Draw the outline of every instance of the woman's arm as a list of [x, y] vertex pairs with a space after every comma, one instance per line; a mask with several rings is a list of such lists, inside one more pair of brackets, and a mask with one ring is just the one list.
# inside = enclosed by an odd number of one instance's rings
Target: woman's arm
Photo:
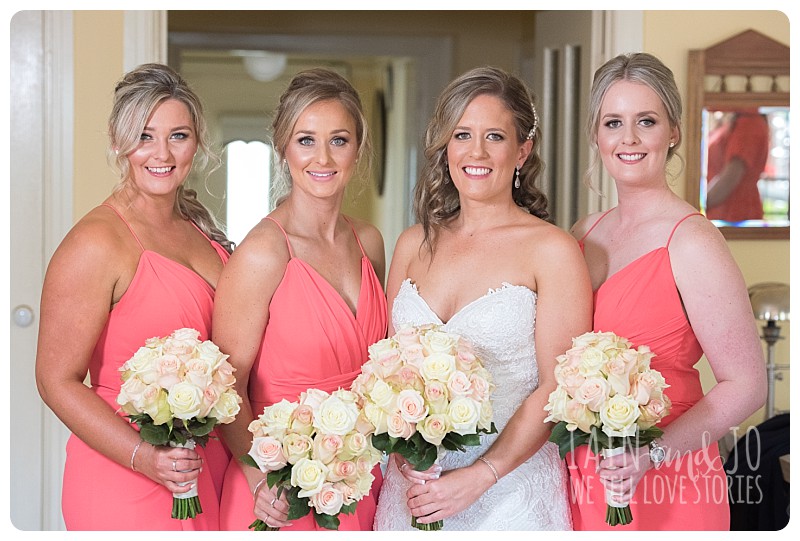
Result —
[[[254, 228], [234, 251], [220, 277], [216, 291], [212, 324], [212, 340], [225, 353], [229, 355], [229, 361], [234, 368], [236, 380], [235, 387], [242, 399], [240, 411], [232, 423], [219, 426], [220, 434], [236, 461], [250, 450], [253, 436], [248, 429], [249, 424], [262, 412], [253, 412], [249, 396], [249, 376], [262, 343], [269, 316], [269, 307], [274, 293], [283, 278], [290, 256], [282, 233], [271, 221], [264, 220]], [[263, 520], [268, 512], [267, 508], [276, 509], [270, 504], [275, 493], [262, 484], [256, 495], [256, 515]], [[259, 469], [240, 465], [252, 492], [265, 476]], [[281, 503], [274, 504], [284, 511], [289, 509]], [[275, 521], [283, 520], [287, 517], [285, 511], [280, 518], [276, 516]]]
[[[192, 486], [181, 487], [177, 484], [197, 479], [201, 463], [198, 455], [190, 449], [157, 448], [141, 442], [138, 432], [122, 417], [84, 383], [93, 351], [107, 321], [112, 302], [124, 293], [116, 290], [122, 276], [133, 274], [138, 258], [131, 258], [114, 229], [96, 215], [82, 220], [67, 236], [53, 255], [45, 277], [41, 303], [41, 318], [36, 361], [36, 381], [41, 397], [71, 432], [95, 450], [124, 467], [131, 467], [174, 492], [187, 492]], [[179, 460], [177, 469], [189, 472], [173, 472], [172, 460]], [[137, 449], [134, 462], [133, 449]]]
[[[421, 485], [413, 485], [409, 491], [409, 507], [420, 523], [427, 523], [445, 519], [471, 505], [496, 481], [494, 472], [501, 477], [512, 471], [541, 448], [550, 435], [550, 426], [544, 423], [546, 405], [550, 394], [556, 387], [554, 372], [556, 357], [571, 347], [572, 338], [591, 330], [592, 312], [592, 293], [586, 266], [576, 242], [566, 234], [553, 228], [529, 251], [537, 256], [524, 261], [534, 269], [534, 280], [537, 296], [535, 342], [539, 381], [538, 387], [520, 406], [484, 457], [494, 467], [494, 471], [483, 461], [477, 461], [471, 466], [442, 473], [441, 479]], [[546, 242], [547, 248], [541, 249], [541, 242]]]
[[[709, 362], [717, 383], [704, 397], [666, 428], [659, 443], [667, 449], [667, 460], [689, 451], [701, 449], [718, 440], [732, 428], [737, 426], [765, 403], [767, 385], [763, 352], [754, 321], [745, 282], [720, 232], [707, 220], [699, 217], [689, 219], [678, 228], [670, 246], [673, 274], [690, 323]], [[619, 501], [628, 502], [639, 481], [652, 466], [646, 446], [618, 457], [601, 460], [600, 477], [615, 491], [623, 495]]]

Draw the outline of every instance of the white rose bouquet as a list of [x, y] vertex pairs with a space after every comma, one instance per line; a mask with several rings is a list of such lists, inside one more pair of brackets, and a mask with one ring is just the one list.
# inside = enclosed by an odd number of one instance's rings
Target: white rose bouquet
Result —
[[[650, 359], [655, 356], [646, 345], [634, 349], [627, 339], [610, 332], [590, 332], [573, 339], [573, 347], [558, 357], [555, 374], [558, 386], [551, 394], [544, 409], [549, 413], [544, 422], [557, 422], [548, 440], [558, 444], [562, 459], [577, 446], [588, 444], [596, 454], [603, 453], [607, 456], [618, 454], [629, 448], [645, 446], [663, 434], [655, 425], [668, 414], [672, 402], [663, 392], [668, 386], [659, 372], [650, 368]], [[627, 524], [632, 521], [631, 508], [611, 501], [607, 495], [607, 506], [606, 522], [611, 525]]]
[[[464, 451], [466, 446], [480, 445], [480, 434], [496, 433], [492, 419], [492, 404], [490, 397], [494, 387], [490, 373], [485, 369], [468, 342], [458, 335], [446, 332], [440, 325], [404, 326], [392, 337], [377, 342], [369, 347], [369, 359], [362, 367], [362, 372], [354, 381], [351, 388], [360, 398], [363, 420], [371, 426], [374, 433], [372, 440], [375, 447], [387, 453], [399, 453], [418, 471], [428, 470], [437, 459], [440, 448], [451, 451]], [[412, 516], [412, 526], [422, 530], [441, 530], [443, 521], [419, 525]]]
[[[234, 388], [234, 369], [227, 361], [228, 355], [222, 353], [212, 341], [199, 341], [200, 334], [196, 329], [184, 328], [175, 331], [167, 337], [150, 339], [119, 369], [123, 382], [117, 402], [131, 421], [139, 426], [141, 439], [151, 444], [193, 448], [198, 444], [204, 447], [215, 425], [233, 422], [242, 400]], [[193, 518], [202, 511], [196, 487], [188, 493], [174, 494], [172, 518], [179, 519]]]
[[[359, 501], [368, 494], [375, 478], [371, 471], [381, 460], [381, 453], [372, 445], [368, 427], [358, 423], [360, 411], [355, 393], [342, 389], [329, 393], [316, 389], [310, 389], [300, 395], [298, 402], [282, 401], [265, 408], [263, 414], [249, 424], [249, 430], [254, 436], [251, 449], [240, 461], [267, 473], [267, 484], [271, 487], [278, 486], [278, 497], [285, 491], [289, 505], [288, 520], [298, 519], [312, 512], [317, 525], [335, 531], [340, 525], [339, 513], [353, 514]], [[276, 530], [257, 518], [249, 527], [255, 531]]]

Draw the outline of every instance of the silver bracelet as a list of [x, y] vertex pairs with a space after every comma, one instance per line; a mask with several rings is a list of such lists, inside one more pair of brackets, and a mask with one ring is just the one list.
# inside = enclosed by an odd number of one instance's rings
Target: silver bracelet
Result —
[[478, 459], [487, 465], [491, 471], [495, 478], [495, 483], [499, 482], [499, 478], [500, 478], [496, 469], [492, 463], [487, 459], [482, 456], [479, 456]]
[[130, 467], [132, 471], [137, 472], [137, 471], [134, 464], [135, 457], [141, 445], [144, 441], [145, 440], [140, 440], [136, 445], [133, 450], [130, 460]]
[[253, 491], [253, 497], [255, 500], [256, 495], [258, 491], [261, 487], [267, 480], [266, 477], [262, 479], [261, 479], [254, 488]]

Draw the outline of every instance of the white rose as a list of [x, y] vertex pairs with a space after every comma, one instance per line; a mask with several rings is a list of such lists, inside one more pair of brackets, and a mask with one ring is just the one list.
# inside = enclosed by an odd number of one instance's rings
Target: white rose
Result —
[[424, 347], [430, 354], [435, 353], [444, 353], [452, 355], [454, 354], [458, 341], [458, 336], [439, 330], [433, 329], [422, 334], [420, 341]]
[[478, 428], [482, 429], [488, 432], [491, 430], [491, 426], [493, 419], [493, 406], [491, 401], [488, 400], [481, 403], [480, 408], [480, 412], [478, 422], [477, 424]]
[[326, 464], [328, 464], [333, 461], [337, 454], [342, 448], [344, 444], [343, 439], [341, 436], [334, 434], [318, 434], [314, 437], [312, 450], [314, 458]]
[[334, 434], [343, 436], [354, 429], [359, 414], [359, 410], [355, 403], [342, 401], [338, 396], [330, 396], [321, 403], [318, 409], [315, 413], [313, 426], [318, 430], [326, 434]]
[[370, 443], [369, 437], [360, 432], [355, 431], [348, 434], [344, 437], [344, 443], [339, 457], [344, 460], [349, 460], [362, 454], [367, 448]]
[[590, 346], [584, 349], [581, 355], [581, 363], [579, 367], [579, 373], [585, 377], [592, 377], [600, 375], [602, 366], [606, 363], [606, 357], [603, 350]]
[[396, 346], [393, 339], [389, 338], [386, 338], [374, 343], [368, 347], [369, 358], [372, 360], [378, 359], [383, 355], [396, 349]]
[[397, 400], [397, 406], [403, 419], [410, 423], [417, 423], [427, 415], [428, 411], [423, 398], [421, 394], [415, 390], [411, 389], [405, 389], [399, 393]]
[[471, 434], [475, 433], [477, 428], [477, 424], [480, 414], [480, 407], [475, 401], [467, 397], [456, 397], [451, 401], [447, 411], [447, 416], [454, 431], [462, 435]]
[[397, 395], [389, 384], [379, 378], [366, 396], [377, 406], [386, 411], [391, 411], [396, 406]]
[[591, 410], [598, 413], [602, 408], [608, 398], [611, 391], [611, 385], [602, 377], [587, 377], [575, 392], [574, 399], [580, 403], [585, 405]]
[[455, 370], [451, 375], [447, 382], [447, 385], [452, 394], [456, 396], [469, 396], [472, 392], [472, 386], [469, 377], [463, 372], [459, 370]]
[[452, 373], [455, 369], [455, 356], [444, 353], [437, 352], [429, 354], [422, 363], [421, 374], [426, 381], [436, 380], [446, 383]]
[[565, 420], [567, 423], [566, 429], [573, 432], [576, 428], [586, 433], [591, 433], [591, 427], [597, 424], [597, 414], [584, 404], [575, 399], [567, 401], [566, 407]]
[[260, 419], [263, 424], [267, 433], [274, 436], [278, 437], [284, 434], [289, 427], [292, 414], [298, 404], [282, 399], [281, 401], [265, 408], [264, 413]]
[[260, 438], [254, 438], [248, 455], [252, 457], [260, 469], [264, 473], [281, 469], [287, 464], [287, 459], [283, 451], [283, 447], [280, 441], [272, 437], [262, 437]]
[[325, 483], [317, 493], [311, 496], [310, 503], [316, 510], [320, 514], [325, 514], [333, 516], [337, 515], [340, 511], [344, 502], [344, 494], [331, 483]]
[[135, 375], [146, 384], [150, 384], [155, 382], [158, 376], [155, 367], [156, 360], [160, 357], [159, 352], [155, 349], [147, 347], [140, 347], [134, 354], [132, 358], [125, 362], [120, 369], [124, 381]]
[[309, 497], [319, 492], [322, 488], [328, 473], [328, 467], [320, 461], [302, 458], [292, 467], [291, 476], [291, 484], [301, 489], [298, 493], [298, 497]]
[[329, 397], [329, 393], [321, 390], [312, 388], [302, 393], [299, 398], [299, 403], [303, 405], [309, 405], [315, 412], [321, 403]]
[[612, 437], [622, 437], [635, 435], [637, 427], [636, 421], [640, 415], [638, 404], [635, 400], [622, 395], [615, 395], [609, 399], [605, 407], [600, 410], [600, 417], [603, 432]]
[[236, 380], [234, 375], [235, 369], [227, 360], [223, 359], [218, 365], [213, 375], [213, 381], [225, 387], [232, 387]]
[[206, 388], [211, 384], [212, 378], [212, 366], [207, 360], [199, 358], [190, 358], [185, 363], [185, 379], [200, 388]]
[[153, 384], [147, 387], [142, 395], [143, 404], [142, 407], [143, 412], [149, 415], [155, 425], [160, 425], [166, 423], [173, 417], [167, 399], [167, 392], [157, 385]]
[[381, 434], [387, 432], [388, 428], [388, 415], [386, 411], [370, 402], [366, 402], [363, 411], [364, 416], [374, 428], [374, 434]]
[[446, 415], [442, 414], [432, 414], [416, 425], [417, 431], [422, 435], [423, 439], [436, 446], [441, 445], [443, 439], [449, 431], [448, 419]]
[[415, 430], [414, 425], [405, 420], [399, 410], [389, 414], [387, 421], [387, 432], [391, 438], [392, 437], [406, 439], [412, 436]]
[[294, 433], [289, 433], [284, 436], [283, 445], [284, 454], [290, 464], [295, 464], [300, 460], [304, 458], [310, 458], [313, 446], [313, 442], [310, 436], [304, 434]]
[[231, 389], [224, 392], [211, 410], [210, 416], [215, 418], [219, 424], [224, 424], [232, 423], [239, 411], [242, 398], [235, 391]]
[[189, 328], [183, 328], [175, 331], [166, 339], [163, 345], [163, 349], [164, 353], [173, 354], [186, 361], [193, 352], [195, 347], [200, 343], [199, 338], [200, 334], [197, 330]]
[[141, 413], [144, 404], [143, 395], [148, 386], [142, 380], [137, 377], [131, 377], [121, 385], [120, 392], [117, 398], [117, 403], [122, 406], [124, 411], [129, 414]]
[[549, 412], [548, 416], [544, 419], [544, 422], [555, 422], [557, 423], [565, 420], [567, 402], [571, 399], [563, 387], [559, 386], [549, 394], [548, 402], [544, 408], [545, 411]]
[[328, 465], [330, 469], [328, 476], [328, 480], [333, 481], [339, 481], [350, 478], [356, 475], [357, 469], [355, 462], [348, 460], [335, 460]]
[[222, 361], [226, 360], [229, 356], [222, 353], [217, 345], [210, 341], [207, 340], [197, 345], [195, 349], [195, 353], [197, 357], [209, 363], [213, 370], [216, 370]]
[[160, 356], [154, 360], [154, 367], [157, 374], [156, 383], [169, 391], [174, 385], [181, 381], [181, 376], [180, 372], [183, 365], [177, 356], [168, 354]]
[[191, 419], [195, 417], [199, 414], [203, 397], [202, 391], [196, 386], [186, 381], [175, 384], [169, 392], [167, 400], [172, 410], [174, 417], [185, 420]]
[[402, 350], [414, 345], [419, 345], [420, 336], [419, 331], [416, 327], [407, 325], [400, 328], [394, 336]]

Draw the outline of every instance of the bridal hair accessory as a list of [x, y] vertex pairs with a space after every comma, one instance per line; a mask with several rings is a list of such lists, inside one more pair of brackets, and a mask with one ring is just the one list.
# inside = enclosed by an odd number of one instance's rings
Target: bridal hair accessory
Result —
[[515, 167], [514, 186], [514, 188], [518, 189], [520, 188], [519, 171], [519, 167]]
[[532, 140], [538, 127], [539, 119], [535, 106], [531, 103], [532, 110], [534, 118], [534, 122], [533, 126], [529, 131], [527, 136], [527, 140]]

